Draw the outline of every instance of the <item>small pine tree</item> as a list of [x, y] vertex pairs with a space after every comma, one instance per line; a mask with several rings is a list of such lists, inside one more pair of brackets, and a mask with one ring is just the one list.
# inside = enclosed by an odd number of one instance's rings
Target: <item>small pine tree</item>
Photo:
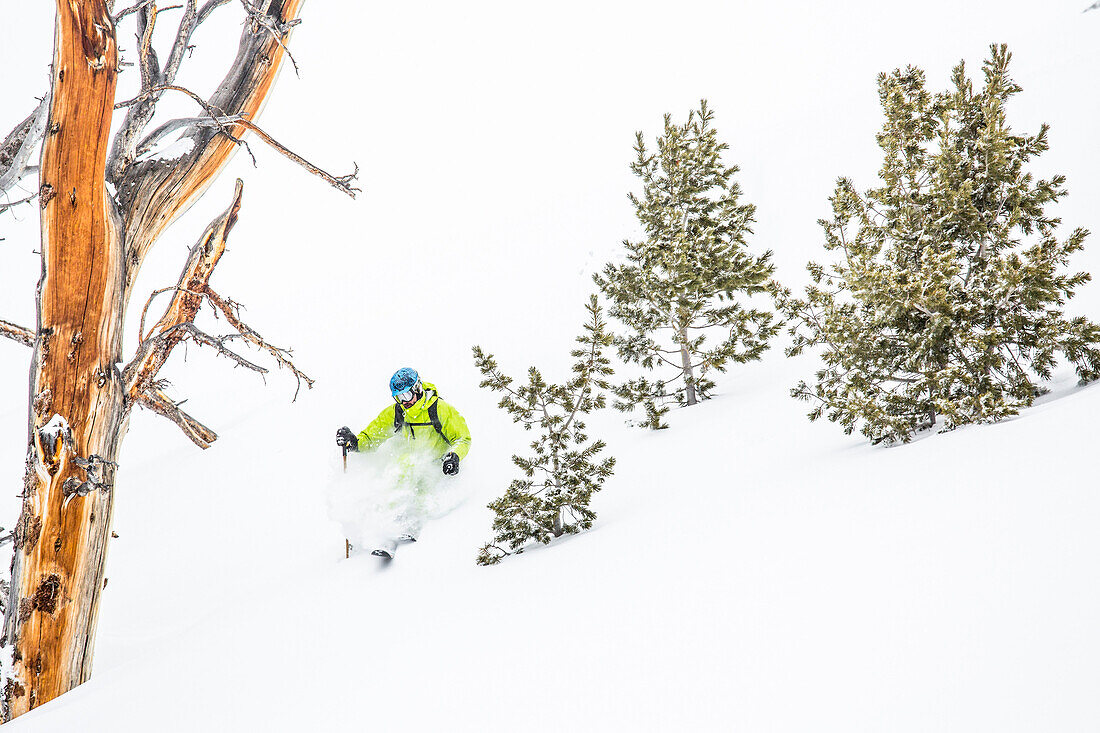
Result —
[[857, 427], [874, 442], [909, 441], [914, 431], [932, 427], [942, 418], [944, 430], [1013, 416], [1041, 393], [1037, 381], [1049, 379], [1057, 351], [1076, 366], [1081, 379], [1094, 380], [1100, 372], [1100, 327], [1085, 319], [1064, 317], [1062, 306], [1090, 276], [1063, 272], [1071, 254], [1081, 249], [1088, 232], [1079, 228], [1060, 242], [1054, 232], [1061, 221], [1045, 211], [1066, 194], [1063, 175], [1037, 181], [1026, 165], [1048, 148], [1046, 124], [1034, 135], [1013, 134], [1006, 119], [1006, 103], [1022, 89], [1009, 76], [1010, 53], [1000, 44], [983, 65], [984, 87], [976, 92], [961, 63], [953, 70], [951, 90], [934, 94], [926, 90], [924, 72], [914, 66], [879, 77], [879, 93], [886, 119], [877, 139], [884, 154], [880, 186], [860, 194], [849, 180], [841, 178], [831, 199], [832, 219], [820, 221], [825, 233], [825, 249], [838, 255], [832, 266], [808, 264], [813, 281], [803, 299], [786, 298], [784, 308], [793, 320], [791, 356], [811, 347], [824, 346], [824, 364], [812, 386], [801, 382], [791, 395], [815, 403], [809, 416], [812, 421], [824, 415], [850, 432]]
[[[662, 420], [670, 402], [687, 407], [711, 396], [711, 372], [724, 372], [730, 361], [741, 363], [759, 359], [778, 329], [771, 311], [744, 307], [734, 297], [764, 291], [774, 270], [770, 250], [757, 258], [746, 253], [746, 237], [751, 231], [755, 206], [741, 202], [741, 186], [733, 179], [739, 168], [723, 166], [721, 155], [727, 148], [712, 125], [713, 114], [704, 99], [683, 125], [675, 125], [667, 114], [655, 154], [647, 150], [641, 132], [636, 133], [636, 159], [630, 168], [643, 182], [642, 196], [628, 195], [646, 235], [640, 242], [623, 241], [628, 254], [625, 264], [610, 264], [593, 279], [611, 303], [609, 313], [628, 327], [630, 334], [613, 340], [621, 359], [649, 371], [660, 370], [660, 377], [630, 380], [615, 389], [617, 410], [631, 411], [640, 404], [647, 415], [643, 425], [655, 429], [667, 427]], [[724, 331], [721, 341], [711, 346], [706, 343], [707, 334]]]
[[596, 457], [606, 446], [602, 440], [589, 441], [583, 417], [606, 406], [605, 391], [611, 388], [606, 378], [613, 373], [604, 351], [611, 343], [597, 298], [593, 295], [586, 307], [589, 315], [582, 335], [576, 339], [581, 346], [573, 351], [573, 378], [564, 384], [548, 384], [534, 366], [529, 369], [527, 385], [512, 387], [513, 379], [500, 372], [493, 356], [473, 346], [474, 362], [485, 378], [479, 386], [504, 394], [499, 405], [527, 430], [538, 430], [538, 436], [529, 444], [534, 454], [528, 457], [513, 456], [513, 461], [526, 478], [513, 480], [505, 494], [488, 505], [496, 514], [492, 527], [497, 535], [481, 549], [477, 561], [481, 565], [495, 564], [508, 555], [518, 553], [531, 541], [547, 544], [553, 538], [589, 529], [597, 515], [589, 507], [592, 496], [612, 474], [615, 460], [610, 457], [598, 462]]

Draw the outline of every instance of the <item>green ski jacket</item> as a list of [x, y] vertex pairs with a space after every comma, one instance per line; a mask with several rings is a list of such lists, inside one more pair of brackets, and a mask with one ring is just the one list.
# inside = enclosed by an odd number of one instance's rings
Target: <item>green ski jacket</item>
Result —
[[[439, 398], [434, 384], [423, 382], [424, 394], [415, 404], [408, 408], [404, 408], [396, 402], [382, 410], [379, 415], [357, 436], [359, 451], [369, 451], [376, 448], [389, 439], [400, 434], [407, 440], [424, 441], [433, 448], [439, 457], [453, 451], [462, 461], [470, 450], [471, 436], [465, 420], [454, 407]], [[430, 416], [433, 412], [437, 418], [438, 431]]]

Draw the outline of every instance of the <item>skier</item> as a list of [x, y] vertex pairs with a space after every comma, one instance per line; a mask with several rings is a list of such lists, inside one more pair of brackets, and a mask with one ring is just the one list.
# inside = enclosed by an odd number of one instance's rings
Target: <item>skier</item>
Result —
[[[391, 394], [396, 404], [383, 409], [367, 427], [356, 435], [346, 426], [340, 428], [336, 435], [336, 444], [346, 450], [364, 452], [374, 450], [390, 439], [400, 435], [414, 448], [429, 452], [435, 459], [440, 460], [442, 473], [448, 476], [457, 475], [461, 461], [469, 452], [471, 436], [465, 420], [454, 407], [440, 398], [436, 386], [429, 382], [422, 382], [416, 370], [405, 367], [395, 372], [389, 383]], [[416, 541], [421, 523], [419, 517], [406, 517], [406, 532], [397, 538], [383, 541], [371, 554], [392, 559], [398, 541]]]

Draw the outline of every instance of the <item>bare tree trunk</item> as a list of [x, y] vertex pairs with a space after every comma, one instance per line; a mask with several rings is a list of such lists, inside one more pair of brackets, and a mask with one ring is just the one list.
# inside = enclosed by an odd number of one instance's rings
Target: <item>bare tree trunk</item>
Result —
[[22, 514], [15, 532], [12, 585], [24, 591], [6, 619], [5, 637], [14, 643], [13, 677], [6, 690], [10, 716], [18, 715], [86, 680], [90, 669], [92, 644], [111, 516], [114, 461], [126, 422], [121, 383], [115, 365], [121, 358], [124, 252], [119, 217], [105, 189], [104, 178], [117, 72], [117, 50], [112, 19], [104, 0], [81, 4], [58, 1], [51, 109], [42, 155], [40, 190], [43, 272], [38, 291], [38, 330], [32, 359], [30, 429]]
[[[225, 338], [208, 336], [193, 325], [204, 298], [237, 332], [234, 336], [269, 354], [301, 382], [313, 383], [291, 363], [289, 351], [272, 346], [240, 319], [237, 303], [214, 292], [208, 284], [240, 209], [242, 187], [239, 180], [230, 207], [212, 222], [193, 249], [177, 284], [159, 292], [173, 292], [170, 304], [149, 334], [142, 333], [137, 355], [120, 371], [123, 323], [133, 281], [146, 253], [164, 231], [216, 178], [248, 130], [351, 197], [355, 175], [333, 177], [278, 144], [253, 123], [273, 84], [302, 0], [257, 0], [244, 4], [248, 15], [235, 63], [209, 102], [171, 83], [195, 26], [228, 0], [208, 0], [201, 10], [189, 0], [168, 62], [162, 71], [146, 43], [141, 46], [142, 99], [119, 105], [140, 104], [168, 90], [186, 93], [203, 106], [208, 118], [170, 122], [193, 142], [191, 154], [170, 162], [135, 156], [160, 130], [137, 142], [152, 113], [147, 109], [129, 116], [116, 137], [115, 154], [109, 141], [118, 67], [115, 24], [105, 0], [58, 0], [49, 117], [44, 134], [40, 172], [42, 275], [38, 288], [38, 323], [35, 331], [0, 320], [0, 336], [33, 347], [28, 443], [22, 512], [15, 529], [11, 586], [2, 642], [13, 646], [13, 666], [3, 694], [4, 718], [11, 719], [66, 692], [89, 678], [112, 513], [116, 460], [132, 407], [138, 404], [175, 422], [191, 440], [204, 449], [218, 437], [163, 394], [156, 377], [175, 345], [186, 338], [211, 347], [250, 370], [268, 371], [228, 350]], [[38, 129], [36, 112], [4, 141], [4, 150], [22, 150]], [[145, 38], [151, 38], [156, 6], [138, 7]], [[16, 179], [25, 174], [26, 160], [12, 158], [19, 164], [0, 171]], [[117, 200], [107, 193], [107, 179], [118, 187]]]
[[679, 341], [683, 372], [685, 380], [686, 390], [686, 398], [687, 406], [695, 405], [698, 401], [697, 397], [693, 367], [691, 359], [691, 354], [688, 345], [688, 336], [685, 328], [681, 328], [677, 333], [677, 340]]

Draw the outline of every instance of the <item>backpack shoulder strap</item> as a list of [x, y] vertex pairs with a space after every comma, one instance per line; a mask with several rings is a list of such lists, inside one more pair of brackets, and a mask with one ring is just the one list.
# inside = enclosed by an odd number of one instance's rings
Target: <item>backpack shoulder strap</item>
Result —
[[452, 441], [447, 438], [443, 431], [442, 424], [438, 415], [438, 396], [437, 400], [432, 402], [428, 407], [428, 414], [432, 425], [441, 438], [446, 442], [448, 446], [452, 445]]
[[396, 433], [400, 431], [404, 424], [404, 415], [399, 404], [394, 404], [394, 432]]

